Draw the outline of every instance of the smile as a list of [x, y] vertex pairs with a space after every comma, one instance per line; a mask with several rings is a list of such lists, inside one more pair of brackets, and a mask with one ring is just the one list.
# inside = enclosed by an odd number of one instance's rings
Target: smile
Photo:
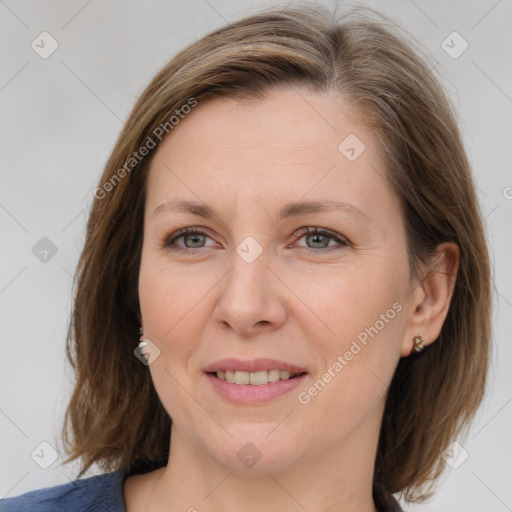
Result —
[[253, 405], [264, 404], [280, 397], [284, 397], [303, 383], [308, 376], [306, 369], [297, 365], [273, 359], [263, 358], [246, 361], [234, 358], [218, 360], [204, 368], [205, 374], [215, 394], [222, 399], [238, 405]]

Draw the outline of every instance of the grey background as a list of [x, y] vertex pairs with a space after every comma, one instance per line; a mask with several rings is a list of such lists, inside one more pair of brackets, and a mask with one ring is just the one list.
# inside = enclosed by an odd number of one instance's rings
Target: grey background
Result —
[[[39, 464], [51, 461], [51, 447], [58, 448], [63, 411], [70, 393], [71, 371], [65, 359], [64, 343], [71, 302], [72, 277], [83, 242], [87, 214], [99, 176], [132, 105], [156, 71], [178, 51], [207, 32], [271, 2], [236, 2], [232, 0], [132, 1], [0, 1], [0, 129], [1, 153], [0, 224], [2, 245], [0, 272], [0, 309], [2, 333], [0, 420], [0, 497], [14, 496], [26, 491], [65, 482], [75, 478], [77, 464], [59, 467], [60, 457], [45, 470]], [[512, 201], [511, 145], [512, 77], [512, 1], [442, 1], [406, 0], [366, 3], [393, 17], [427, 48], [458, 113], [482, 202], [495, 273], [494, 343], [491, 380], [488, 395], [466, 439], [458, 440], [470, 456], [459, 468], [447, 470], [433, 502], [406, 508], [415, 511], [512, 511], [512, 379], [511, 375], [512, 289], [511, 241]], [[467, 50], [455, 60], [444, 51], [440, 43], [455, 30], [470, 44]], [[56, 52], [43, 60], [30, 45], [45, 30], [59, 43]], [[50, 240], [58, 252], [40, 253], [43, 236]], [[134, 332], [134, 348], [139, 340]]]

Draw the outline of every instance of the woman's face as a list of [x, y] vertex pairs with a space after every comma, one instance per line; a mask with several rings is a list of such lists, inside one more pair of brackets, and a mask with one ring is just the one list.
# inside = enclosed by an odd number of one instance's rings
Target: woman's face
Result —
[[[374, 456], [387, 388], [400, 356], [409, 353], [413, 332], [408, 319], [412, 288], [407, 258], [405, 233], [398, 200], [384, 178], [385, 171], [371, 132], [344, 113], [343, 104], [329, 95], [301, 90], [273, 90], [265, 100], [249, 102], [223, 98], [204, 100], [176, 126], [159, 147], [151, 164], [146, 201], [139, 293], [145, 335], [161, 351], [148, 367], [160, 400], [174, 422], [175, 431], [196, 455], [232, 468], [282, 469], [337, 453]], [[287, 370], [298, 375], [288, 380]], [[177, 234], [186, 227], [190, 233]]]

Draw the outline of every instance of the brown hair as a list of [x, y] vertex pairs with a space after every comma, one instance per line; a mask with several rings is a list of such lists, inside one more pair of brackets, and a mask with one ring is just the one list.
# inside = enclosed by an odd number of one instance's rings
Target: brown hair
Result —
[[375, 480], [387, 493], [403, 492], [408, 500], [427, 498], [427, 489], [443, 470], [442, 452], [473, 416], [484, 395], [489, 358], [491, 305], [489, 258], [474, 183], [453, 111], [437, 79], [392, 22], [373, 11], [351, 13], [340, 21], [323, 7], [306, 5], [266, 9], [212, 32], [179, 53], [155, 76], [134, 106], [104, 170], [88, 221], [85, 245], [78, 263], [73, 311], [65, 350], [77, 378], [65, 416], [63, 433], [69, 460], [83, 459], [81, 475], [95, 462], [106, 471], [132, 466], [142, 473], [167, 464], [171, 422], [157, 395], [147, 368], [134, 357], [140, 323], [137, 285], [141, 251], [146, 179], [153, 149], [136, 163], [129, 159], [164, 125], [169, 129], [169, 118], [192, 100], [221, 95], [259, 100], [272, 87], [300, 86], [337, 95], [372, 129], [386, 164], [387, 177], [400, 200], [406, 228], [410, 266], [414, 272], [445, 241], [455, 241], [460, 249], [459, 269], [450, 308], [438, 340], [417, 358], [401, 358], [389, 389], [376, 458]]

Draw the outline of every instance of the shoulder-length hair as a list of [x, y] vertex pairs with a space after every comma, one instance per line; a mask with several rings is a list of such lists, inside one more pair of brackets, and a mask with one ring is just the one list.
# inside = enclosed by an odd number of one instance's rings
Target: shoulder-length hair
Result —
[[259, 100], [273, 87], [304, 87], [310, 90], [334, 94], [370, 128], [380, 148], [389, 181], [400, 201], [406, 230], [409, 262], [413, 273], [433, 255], [438, 244], [454, 240], [460, 248], [460, 261], [453, 298], [439, 338], [418, 357], [400, 359], [388, 393], [377, 452], [374, 479], [388, 493], [402, 492], [410, 500], [421, 500], [433, 494], [426, 491], [444, 468], [441, 453], [472, 419], [484, 395], [489, 360], [491, 304], [490, 266], [481, 213], [470, 168], [453, 110], [439, 83], [407, 38], [384, 16], [357, 10], [341, 19], [321, 6], [302, 5], [285, 8], [268, 8], [212, 32], [178, 53], [152, 80], [137, 101], [117, 141], [96, 189], [87, 227], [85, 244], [77, 268], [73, 311], [69, 324], [66, 353], [77, 377], [64, 420], [63, 437], [69, 461], [82, 458], [81, 476], [93, 463], [108, 471], [130, 466], [142, 473], [166, 465], [169, 449], [171, 420], [160, 402], [146, 367], [134, 355], [140, 324], [138, 284], [147, 175], [151, 158], [163, 137], [174, 129], [180, 118], [206, 97], [222, 96]]

